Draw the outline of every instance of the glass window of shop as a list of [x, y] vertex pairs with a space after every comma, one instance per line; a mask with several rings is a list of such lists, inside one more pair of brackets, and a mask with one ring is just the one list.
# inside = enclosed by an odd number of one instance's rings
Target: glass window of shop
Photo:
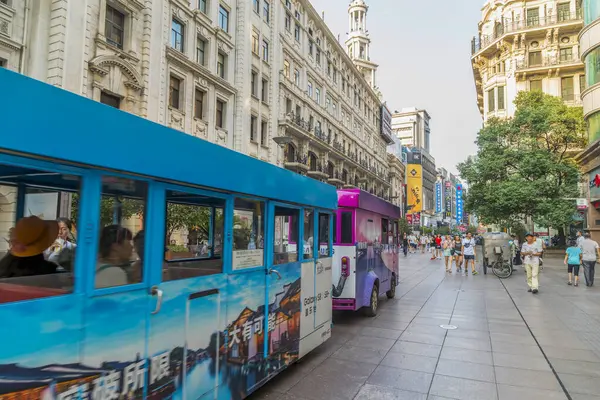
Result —
[[600, 2], [597, 0], [584, 0], [583, 3], [584, 22], [586, 26], [590, 24], [596, 19], [600, 18]]
[[590, 87], [595, 84], [600, 82], [600, 46], [591, 51], [585, 58], [586, 72], [587, 86]]
[[600, 139], [600, 111], [593, 114], [587, 119], [588, 125], [589, 139], [589, 143], [592, 143]]

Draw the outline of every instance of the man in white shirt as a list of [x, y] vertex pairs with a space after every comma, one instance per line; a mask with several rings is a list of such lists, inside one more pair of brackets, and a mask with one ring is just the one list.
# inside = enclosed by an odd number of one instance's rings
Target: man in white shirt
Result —
[[540, 257], [542, 253], [542, 249], [531, 233], [526, 233], [526, 241], [523, 245], [521, 251], [521, 255], [523, 258], [525, 268], [527, 275], [528, 292], [538, 293], [539, 287], [539, 283], [538, 279], [540, 264]]
[[475, 249], [476, 242], [472, 237], [472, 235], [469, 231], [466, 236], [462, 241], [462, 251], [463, 257], [465, 261], [465, 277], [468, 273], [469, 264], [471, 264], [472, 270], [472, 275], [476, 275], [478, 274], [475, 268], [475, 256], [476, 258]]
[[596, 259], [600, 256], [600, 251], [598, 243], [591, 239], [591, 236], [589, 232], [584, 233], [584, 239], [579, 246], [582, 251], [582, 262], [584, 269], [584, 274], [586, 281], [586, 286], [593, 286], [594, 280]]

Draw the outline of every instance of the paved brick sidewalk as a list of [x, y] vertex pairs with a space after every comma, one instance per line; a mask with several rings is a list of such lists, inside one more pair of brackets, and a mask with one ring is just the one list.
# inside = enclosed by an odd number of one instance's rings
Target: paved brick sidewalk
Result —
[[[566, 286], [566, 270], [561, 259], [547, 259], [541, 277], [540, 294], [527, 293], [523, 270], [519, 269], [511, 278], [501, 281], [492, 275], [462, 276], [456, 274], [446, 275], [441, 261], [430, 261], [427, 255], [415, 254], [404, 260], [401, 269], [402, 280], [396, 298], [391, 301], [382, 300], [379, 315], [375, 318], [366, 318], [356, 314], [341, 313], [335, 315], [332, 339], [270, 382], [250, 399], [313, 400], [379, 399], [434, 400], [454, 399], [477, 400], [551, 400], [555, 399], [600, 400], [600, 288]], [[458, 326], [456, 330], [440, 329], [441, 323]]]

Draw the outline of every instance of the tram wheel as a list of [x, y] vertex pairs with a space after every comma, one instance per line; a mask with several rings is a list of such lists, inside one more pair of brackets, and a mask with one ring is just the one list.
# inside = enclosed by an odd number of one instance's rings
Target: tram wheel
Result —
[[364, 309], [364, 312], [366, 316], [370, 317], [374, 317], [377, 315], [378, 305], [378, 288], [376, 284], [374, 284], [373, 287], [370, 299], [370, 303], [369, 306]]
[[391, 281], [391, 286], [390, 290], [386, 292], [386, 295], [388, 299], [392, 299], [395, 297], [396, 289], [396, 277], [397, 276], [393, 275]]

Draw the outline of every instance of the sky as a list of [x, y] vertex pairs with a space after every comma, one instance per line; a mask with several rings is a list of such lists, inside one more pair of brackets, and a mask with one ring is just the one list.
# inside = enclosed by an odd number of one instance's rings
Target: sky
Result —
[[[471, 38], [477, 33], [477, 27], [485, 0], [439, 0], [425, 1], [403, 0], [366, 0], [368, 5], [367, 26], [371, 39], [371, 60], [379, 64], [377, 83], [391, 112], [408, 107], [425, 108], [431, 116], [431, 153], [436, 158], [436, 167], [443, 167], [453, 173], [457, 172], [456, 165], [476, 152], [475, 137], [483, 123], [477, 107], [475, 89], [470, 59]], [[339, 33], [342, 44], [346, 40], [348, 29], [347, 7], [351, 0], [310, 0], [314, 8], [320, 13], [325, 12], [325, 22], [336, 37]]]

